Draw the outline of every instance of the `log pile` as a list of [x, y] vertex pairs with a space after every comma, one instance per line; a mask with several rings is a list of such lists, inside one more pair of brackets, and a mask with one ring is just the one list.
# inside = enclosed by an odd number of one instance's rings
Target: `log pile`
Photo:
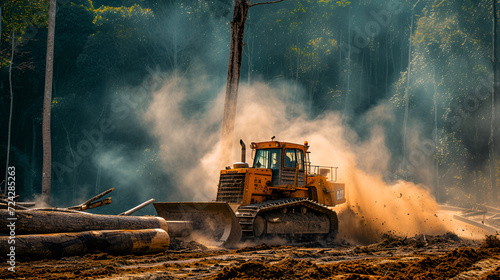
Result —
[[[48, 208], [28, 209], [22, 206], [14, 208], [0, 209], [0, 252], [3, 256], [15, 254], [16, 257], [35, 259], [52, 258], [59, 258], [68, 256], [81, 255], [98, 251], [113, 254], [153, 254], [167, 251], [170, 244], [167, 222], [161, 217], [143, 217], [120, 215], [100, 215], [86, 213], [82, 211], [111, 203], [111, 198], [95, 201], [114, 189], [111, 189], [91, 199], [80, 205], [66, 208]], [[131, 214], [137, 207], [127, 211], [127, 215]]]

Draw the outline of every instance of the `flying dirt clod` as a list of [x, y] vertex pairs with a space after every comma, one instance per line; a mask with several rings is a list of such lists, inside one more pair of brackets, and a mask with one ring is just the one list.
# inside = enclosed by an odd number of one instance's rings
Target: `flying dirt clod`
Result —
[[338, 221], [336, 212], [328, 208], [346, 202], [345, 193], [345, 183], [336, 183], [337, 167], [311, 165], [309, 157], [307, 140], [303, 145], [293, 143], [273, 141], [251, 143], [252, 153], [254, 159], [252, 168], [246, 162], [246, 144], [240, 139], [242, 150], [241, 162], [234, 163], [233, 168], [228, 167], [220, 172], [216, 202], [161, 202], [153, 203], [158, 215], [166, 219], [167, 223], [184, 224], [181, 231], [174, 232], [169, 230], [170, 236], [204, 236], [214, 241], [216, 246], [234, 247], [239, 241], [268, 239], [278, 237], [296, 241], [324, 240], [329, 241], [333, 240], [338, 232]]

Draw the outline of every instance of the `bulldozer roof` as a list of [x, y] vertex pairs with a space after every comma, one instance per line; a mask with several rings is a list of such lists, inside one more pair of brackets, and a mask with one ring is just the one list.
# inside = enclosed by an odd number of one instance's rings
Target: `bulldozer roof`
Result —
[[307, 151], [309, 147], [307, 141], [302, 145], [302, 144], [291, 143], [287, 142], [271, 141], [268, 141], [264, 142], [252, 142], [251, 144], [251, 148], [254, 149], [259, 149], [280, 148], [291, 148], [300, 149], [304, 151]]

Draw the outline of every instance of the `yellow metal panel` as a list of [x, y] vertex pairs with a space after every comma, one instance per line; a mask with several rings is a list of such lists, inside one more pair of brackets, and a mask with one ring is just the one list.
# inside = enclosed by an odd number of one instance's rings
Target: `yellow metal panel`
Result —
[[271, 141], [267, 141], [269, 142], [252, 142], [251, 144], [251, 148], [254, 149], [260, 149], [279, 148], [283, 148], [298, 149], [303, 150], [305, 153], [309, 147], [309, 146], [302, 145], [293, 143], [285, 142]]

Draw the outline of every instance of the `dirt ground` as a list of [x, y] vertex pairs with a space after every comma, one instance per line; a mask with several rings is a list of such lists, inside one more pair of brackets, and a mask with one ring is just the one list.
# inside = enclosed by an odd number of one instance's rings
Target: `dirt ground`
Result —
[[463, 239], [452, 233], [436, 236], [419, 235], [411, 238], [399, 238], [385, 235], [381, 242], [365, 246], [348, 245], [344, 240], [325, 248], [316, 243], [292, 246], [271, 246], [264, 244], [233, 250], [208, 247], [193, 241], [189, 242], [173, 240], [169, 252], [153, 255], [142, 255], [114, 256], [103, 253], [91, 254], [54, 260], [19, 260], [16, 265], [16, 273], [7, 271], [6, 261], [2, 260], [1, 279], [180, 279], [500, 279], [500, 241], [497, 236], [489, 236], [482, 240], [471, 240]]

